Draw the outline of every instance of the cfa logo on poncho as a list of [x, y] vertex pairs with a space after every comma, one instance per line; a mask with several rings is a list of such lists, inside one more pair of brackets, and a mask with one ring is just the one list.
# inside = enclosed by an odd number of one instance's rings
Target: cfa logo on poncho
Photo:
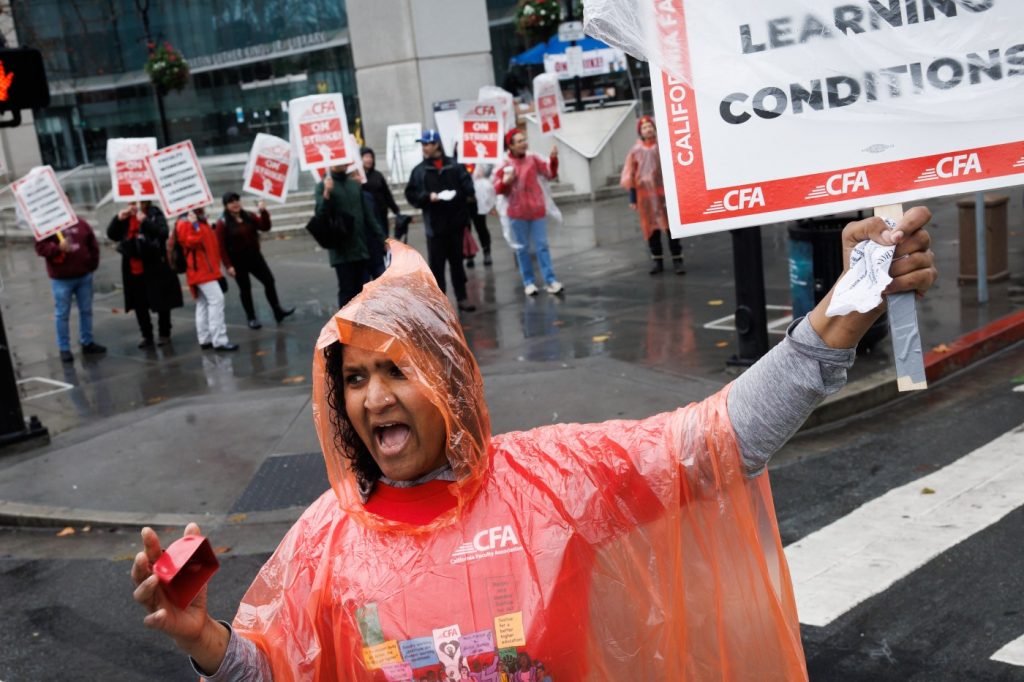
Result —
[[450, 560], [450, 564], [459, 564], [484, 558], [504, 555], [524, 550], [510, 525], [503, 525], [483, 530], [474, 535], [473, 540], [459, 545], [453, 553]]

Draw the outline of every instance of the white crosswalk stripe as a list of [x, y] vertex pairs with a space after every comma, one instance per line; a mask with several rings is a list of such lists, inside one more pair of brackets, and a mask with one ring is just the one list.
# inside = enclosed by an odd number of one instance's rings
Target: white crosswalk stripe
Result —
[[992, 660], [1019, 666], [1024, 666], [1024, 635], [1003, 647], [992, 656]]
[[794, 584], [800, 621], [808, 625], [825, 626], [865, 600], [885, 590], [935, 557], [998, 521], [1024, 503], [1024, 424], [938, 471], [893, 490], [865, 504], [850, 514], [790, 545], [786, 549]]

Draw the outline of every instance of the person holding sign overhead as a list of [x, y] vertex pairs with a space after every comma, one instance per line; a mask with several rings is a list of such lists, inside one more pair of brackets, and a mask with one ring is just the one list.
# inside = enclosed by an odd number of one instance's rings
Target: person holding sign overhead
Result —
[[294, 308], [285, 309], [279, 303], [274, 277], [261, 252], [259, 232], [268, 232], [271, 228], [271, 217], [263, 200], [258, 201], [256, 214], [244, 210], [241, 205], [240, 195], [234, 191], [223, 195], [224, 212], [216, 225], [220, 255], [228, 274], [235, 278], [250, 329], [260, 329], [261, 325], [255, 314], [250, 275], [262, 283], [276, 322], [280, 323], [295, 312]]
[[94, 341], [92, 325], [93, 273], [98, 267], [100, 258], [99, 247], [93, 230], [85, 220], [79, 219], [77, 223], [35, 243], [36, 253], [45, 259], [47, 271], [50, 278], [55, 304], [56, 333], [59, 352], [62, 362], [69, 363], [74, 361], [70, 346], [70, 333], [69, 326], [72, 297], [76, 299], [79, 312], [79, 336], [83, 355], [96, 355], [106, 353], [106, 348]]
[[134, 310], [142, 337], [137, 347], [145, 349], [154, 347], [153, 327], [149, 311], [156, 311], [158, 318], [159, 346], [169, 343], [171, 333], [171, 309], [184, 306], [179, 280], [168, 264], [166, 246], [169, 233], [166, 219], [162, 211], [148, 200], [137, 204], [133, 203], [119, 211], [112, 220], [107, 231], [108, 238], [117, 243], [117, 250], [122, 254], [122, 273], [126, 312]]
[[[803, 680], [807, 678], [793, 591], [774, 512], [766, 463], [824, 398], [842, 388], [858, 342], [885, 308], [828, 317], [831, 291], [808, 316], [794, 321], [783, 340], [747, 372], [707, 399], [642, 419], [553, 425], [492, 435], [483, 381], [454, 309], [415, 250], [391, 241], [391, 267], [323, 326], [314, 354], [312, 411], [332, 487], [305, 511], [245, 593], [231, 628], [209, 616], [205, 589], [184, 609], [170, 601], [152, 568], [162, 552], [159, 536], [147, 527], [131, 571], [136, 599], [146, 610], [145, 625], [163, 631], [191, 656], [199, 674], [225, 680], [414, 680], [441, 665], [448, 679], [465, 679], [465, 670], [492, 669], [497, 655], [521, 679], [538, 680], [537, 661], [556, 680]], [[845, 255], [866, 240], [895, 249], [888, 291], [925, 293], [936, 279], [925, 208], [916, 207], [890, 228], [880, 217], [853, 222], [842, 233]]]

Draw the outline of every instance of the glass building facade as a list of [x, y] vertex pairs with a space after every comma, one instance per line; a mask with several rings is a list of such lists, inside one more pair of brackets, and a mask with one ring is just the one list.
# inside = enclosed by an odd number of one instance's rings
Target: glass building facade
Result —
[[166, 95], [163, 102], [171, 141], [191, 139], [201, 155], [247, 152], [257, 131], [287, 137], [287, 115], [284, 106], [289, 99], [319, 92], [342, 92], [350, 122], [357, 122], [359, 112], [344, 0], [14, 0], [11, 4], [19, 43], [40, 49], [44, 53], [51, 90], [51, 106], [35, 115], [43, 161], [61, 169], [104, 160], [107, 137], [161, 137], [157, 98], [142, 67], [148, 55], [147, 40], [170, 42], [188, 60], [192, 75], [186, 89]]
[[[190, 65], [191, 77], [186, 89], [166, 95], [163, 102], [171, 142], [191, 139], [200, 155], [247, 152], [257, 131], [288, 137], [285, 103], [292, 98], [320, 92], [342, 92], [351, 128], [359, 130], [359, 103], [350, 44], [345, 0], [11, 0], [11, 7], [19, 42], [43, 51], [51, 90], [51, 106], [34, 114], [43, 161], [61, 170], [88, 162], [103, 163], [108, 137], [155, 137], [163, 144], [157, 98], [143, 67], [148, 55], [147, 41], [168, 42], [181, 52]], [[509, 58], [527, 47], [514, 28], [515, 0], [480, 0], [487, 3], [496, 83], [505, 82]]]

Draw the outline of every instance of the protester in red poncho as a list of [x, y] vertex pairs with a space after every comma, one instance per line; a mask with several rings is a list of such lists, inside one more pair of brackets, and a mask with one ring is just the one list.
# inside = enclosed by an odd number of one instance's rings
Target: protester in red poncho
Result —
[[[391, 267], [323, 327], [314, 356], [313, 415], [333, 488], [308, 508], [248, 589], [231, 628], [207, 615], [205, 588], [187, 609], [178, 610], [167, 600], [150, 568], [162, 550], [153, 530], [143, 529], [144, 548], [134, 562], [135, 599], [147, 608], [146, 625], [166, 631], [211, 680], [416, 680], [535, 679], [546, 674], [555, 680], [806, 680], [793, 593], [774, 515], [765, 462], [824, 396], [841, 388], [857, 342], [882, 311], [826, 318], [829, 296], [756, 366], [706, 401], [636, 421], [555, 425], [492, 436], [480, 372], [465, 342], [456, 313], [415, 251], [391, 240]], [[878, 218], [853, 223], [843, 232], [846, 250], [865, 239], [897, 244], [891, 290], [926, 290], [935, 279], [924, 209], [912, 209], [893, 232]]]
[[649, 274], [655, 275], [664, 271], [664, 259], [662, 243], [662, 233], [668, 238], [675, 273], [679, 275], [685, 274], [681, 241], [670, 237], [664, 187], [658, 148], [655, 124], [650, 116], [642, 116], [637, 123], [638, 139], [628, 154], [621, 173], [620, 185], [629, 191], [629, 206], [638, 213], [641, 228], [648, 245], [653, 263]]

